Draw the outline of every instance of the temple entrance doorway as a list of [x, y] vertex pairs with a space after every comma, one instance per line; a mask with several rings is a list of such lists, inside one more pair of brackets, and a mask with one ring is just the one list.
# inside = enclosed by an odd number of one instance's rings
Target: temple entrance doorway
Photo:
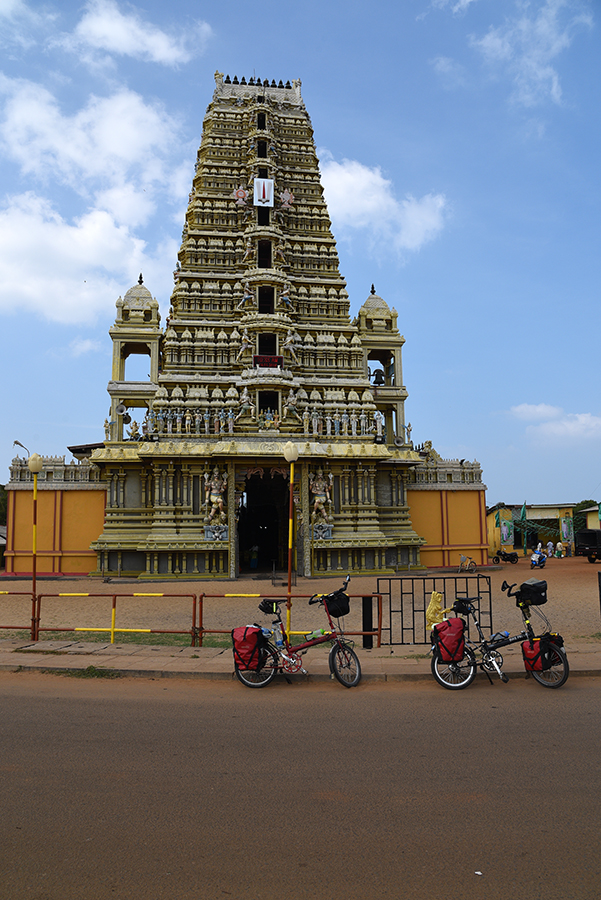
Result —
[[272, 477], [267, 469], [261, 478], [261, 473], [255, 473], [247, 480], [239, 511], [238, 528], [240, 573], [271, 572], [275, 563], [276, 569], [284, 569], [287, 564], [288, 532], [288, 508], [289, 490], [287, 480], [278, 472], [274, 472]]

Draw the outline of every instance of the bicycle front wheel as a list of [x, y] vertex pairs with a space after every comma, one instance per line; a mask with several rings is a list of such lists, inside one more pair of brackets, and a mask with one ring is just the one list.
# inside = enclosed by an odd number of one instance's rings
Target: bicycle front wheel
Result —
[[344, 686], [349, 688], [357, 685], [361, 678], [361, 669], [359, 660], [354, 651], [347, 645], [343, 643], [339, 644], [335, 643], [331, 649], [329, 656], [329, 664], [330, 670], [337, 680]]
[[258, 669], [241, 669], [236, 663], [235, 668], [235, 673], [237, 677], [245, 686], [253, 688], [258, 688], [266, 686], [274, 679], [279, 667], [279, 657], [275, 647], [268, 643], [265, 649], [265, 654], [263, 665]]
[[463, 660], [456, 662], [446, 662], [440, 661], [435, 654], [431, 663], [431, 671], [436, 681], [442, 686], [451, 690], [459, 690], [467, 687], [474, 679], [477, 673], [477, 668], [475, 656], [471, 649], [466, 648]]
[[550, 645], [549, 654], [551, 664], [550, 668], [540, 671], [532, 671], [531, 673], [537, 682], [546, 687], [553, 688], [559, 688], [566, 682], [569, 674], [569, 666], [567, 656], [564, 649], [553, 645]]

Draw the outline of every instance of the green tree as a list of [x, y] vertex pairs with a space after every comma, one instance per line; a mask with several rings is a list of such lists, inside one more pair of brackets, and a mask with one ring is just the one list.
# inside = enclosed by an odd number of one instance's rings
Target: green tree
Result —
[[583, 500], [574, 506], [573, 510], [574, 532], [575, 533], [587, 527], [586, 516], [582, 510], [598, 505], [598, 502], [594, 500]]
[[7, 525], [7, 502], [8, 496], [3, 485], [0, 485], [0, 525]]

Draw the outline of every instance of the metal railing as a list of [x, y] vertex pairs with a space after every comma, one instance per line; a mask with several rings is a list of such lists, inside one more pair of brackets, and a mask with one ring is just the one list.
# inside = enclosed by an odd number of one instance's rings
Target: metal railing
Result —
[[[239, 598], [276, 599], [286, 604], [287, 597], [263, 593], [243, 594], [239, 593], [217, 594], [185, 594], [149, 592], [114, 593], [72, 592], [46, 593], [35, 595], [31, 592], [14, 592], [2, 591], [2, 595], [27, 597], [31, 603], [31, 617], [26, 624], [0, 624], [0, 629], [15, 631], [29, 630], [31, 641], [39, 641], [42, 634], [65, 633], [106, 633], [111, 643], [115, 643], [115, 634], [160, 634], [189, 635], [191, 647], [202, 646], [204, 634], [231, 634], [231, 629], [205, 627], [205, 601]], [[190, 627], [180, 628], [127, 627], [117, 624], [118, 611], [123, 609], [123, 601], [133, 598], [166, 598], [189, 601], [191, 606], [189, 615]], [[363, 601], [363, 630], [345, 630], [345, 635], [364, 636], [364, 646], [371, 646], [375, 637], [377, 646], [381, 646], [383, 615], [382, 595], [374, 594], [348, 595], [352, 599]], [[59, 614], [71, 620], [69, 624], [42, 624], [43, 617], [51, 619], [51, 605], [53, 600], [66, 601], [80, 598], [90, 598], [107, 601], [107, 625], [86, 623], [86, 608], [82, 605], [67, 614], [63, 606]], [[292, 601], [311, 598], [311, 594], [292, 594]], [[313, 629], [291, 629], [291, 634], [302, 635]], [[373, 623], [373, 605], [375, 599], [377, 605], [375, 627]], [[371, 614], [366, 616], [366, 610], [371, 606]], [[94, 616], [97, 620], [100, 614], [96, 611]], [[129, 610], [128, 619], [134, 617]], [[233, 622], [232, 628], [239, 623]]]
[[[411, 577], [381, 577], [377, 579], [377, 590], [384, 599], [384, 622], [382, 628], [386, 643], [392, 645], [415, 644], [430, 644], [430, 632], [426, 623], [426, 613], [433, 591], [441, 592], [443, 609], [451, 607], [455, 599], [463, 597], [478, 598], [474, 602], [482, 628], [493, 630], [491, 583], [489, 575], [470, 575]], [[469, 637], [469, 621], [467, 629]]]

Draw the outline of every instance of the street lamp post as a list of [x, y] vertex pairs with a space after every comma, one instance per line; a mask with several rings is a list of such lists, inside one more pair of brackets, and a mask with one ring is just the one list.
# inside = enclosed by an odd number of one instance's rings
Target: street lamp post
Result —
[[17, 440], [14, 440], [13, 446], [17, 445], [27, 451], [28, 459], [28, 467], [33, 476], [33, 516], [32, 551], [32, 620], [31, 639], [36, 640], [37, 623], [36, 616], [37, 592], [36, 582], [37, 568], [37, 477], [43, 468], [43, 458], [37, 453], [31, 454], [27, 447]]
[[287, 601], [287, 630], [288, 634], [290, 630], [291, 606], [291, 590], [292, 568], [293, 540], [293, 504], [294, 482], [294, 463], [298, 460], [299, 454], [298, 446], [289, 440], [284, 446], [283, 451], [286, 459], [290, 466], [289, 501], [289, 525], [288, 548], [288, 578]]
[[33, 524], [32, 547], [32, 592], [34, 599], [37, 599], [36, 589], [37, 561], [37, 482], [38, 474], [43, 470], [43, 459], [39, 454], [35, 453], [28, 457], [28, 467], [33, 476]]

